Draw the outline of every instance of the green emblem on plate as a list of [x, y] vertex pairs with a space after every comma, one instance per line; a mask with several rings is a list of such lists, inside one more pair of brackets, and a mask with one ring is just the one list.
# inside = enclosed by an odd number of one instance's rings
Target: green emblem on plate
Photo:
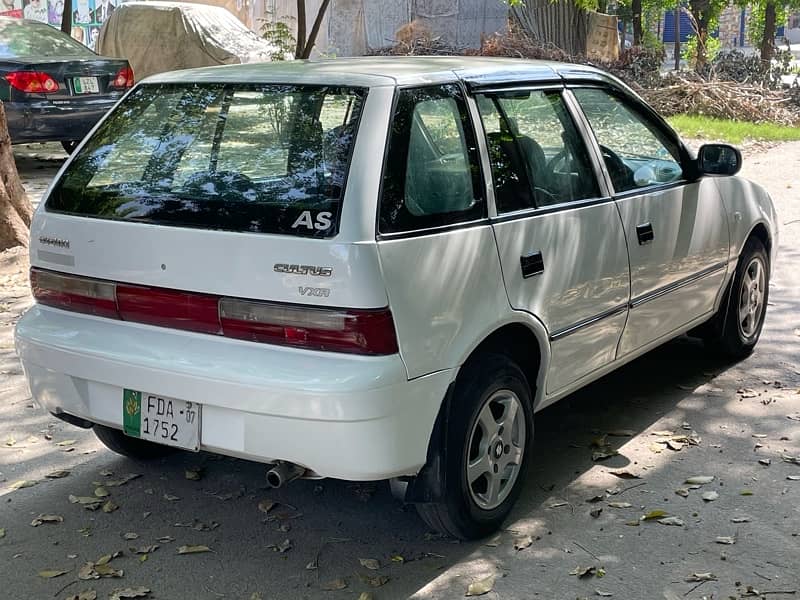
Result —
[[140, 432], [141, 420], [140, 416], [141, 408], [141, 392], [125, 389], [123, 392], [123, 425], [124, 433], [130, 436], [140, 437]]

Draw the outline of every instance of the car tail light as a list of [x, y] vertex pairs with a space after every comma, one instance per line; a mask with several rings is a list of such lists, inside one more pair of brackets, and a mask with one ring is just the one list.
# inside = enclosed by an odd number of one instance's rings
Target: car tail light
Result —
[[134, 74], [132, 68], [128, 66], [126, 66], [119, 71], [112, 82], [112, 86], [118, 88], [131, 88], [134, 84]]
[[219, 309], [223, 335], [246, 340], [295, 346], [313, 349], [366, 354], [391, 354], [397, 352], [397, 343], [392, 316], [388, 309], [368, 310], [352, 310], [294, 306], [223, 298], [220, 302]]
[[45, 94], [54, 93], [59, 90], [59, 84], [53, 77], [46, 73], [37, 71], [14, 71], [16, 72], [7, 73], [4, 77], [14, 89], [27, 93], [36, 93]]
[[52, 272], [35, 269], [31, 269], [31, 284], [33, 296], [39, 303], [67, 310], [112, 318], [119, 318], [116, 305], [115, 284], [92, 279], [59, 274]]
[[205, 294], [112, 282], [32, 268], [30, 274], [33, 294], [38, 303], [62, 309], [132, 322], [217, 335], [249, 341], [329, 351], [371, 355], [387, 355], [399, 352], [392, 315], [390, 309], [333, 309], [238, 299]]

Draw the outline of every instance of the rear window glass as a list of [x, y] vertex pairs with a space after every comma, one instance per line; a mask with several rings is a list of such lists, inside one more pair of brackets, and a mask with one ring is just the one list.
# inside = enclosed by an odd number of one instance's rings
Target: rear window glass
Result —
[[363, 89], [321, 86], [199, 84], [184, 85], [141, 85], [122, 102], [81, 150], [56, 185], [46, 204], [49, 211], [101, 218], [177, 226], [245, 232], [290, 234], [313, 237], [330, 237], [336, 233], [348, 165], [365, 93]]
[[30, 58], [69, 57], [92, 58], [98, 56], [90, 50], [67, 35], [49, 25], [36, 23], [26, 23], [0, 17], [0, 58]]

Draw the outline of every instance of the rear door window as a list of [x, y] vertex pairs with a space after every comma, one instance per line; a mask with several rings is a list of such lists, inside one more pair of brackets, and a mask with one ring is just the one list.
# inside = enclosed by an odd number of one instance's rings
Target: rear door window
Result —
[[485, 210], [475, 137], [460, 88], [455, 83], [443, 86], [403, 89], [399, 91], [391, 131], [384, 174], [379, 229], [383, 233], [417, 230], [469, 221], [485, 216]]
[[48, 198], [47, 210], [83, 216], [187, 227], [319, 237], [335, 236], [349, 161], [366, 90], [340, 87], [212, 84], [208, 85], [145, 85], [137, 89], [115, 110], [75, 158]]

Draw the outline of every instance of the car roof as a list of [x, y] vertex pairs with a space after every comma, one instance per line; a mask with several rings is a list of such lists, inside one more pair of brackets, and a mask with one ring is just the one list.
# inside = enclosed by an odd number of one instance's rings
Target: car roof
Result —
[[546, 61], [509, 58], [456, 56], [374, 56], [369, 57], [284, 61], [200, 68], [162, 73], [147, 78], [145, 82], [183, 83], [187, 82], [256, 83], [315, 83], [331, 85], [350, 85], [362, 87], [430, 84], [461, 80], [476, 86], [483, 86], [518, 81], [548, 81], [559, 82], [566, 79], [614, 80], [604, 72], [589, 66]]

